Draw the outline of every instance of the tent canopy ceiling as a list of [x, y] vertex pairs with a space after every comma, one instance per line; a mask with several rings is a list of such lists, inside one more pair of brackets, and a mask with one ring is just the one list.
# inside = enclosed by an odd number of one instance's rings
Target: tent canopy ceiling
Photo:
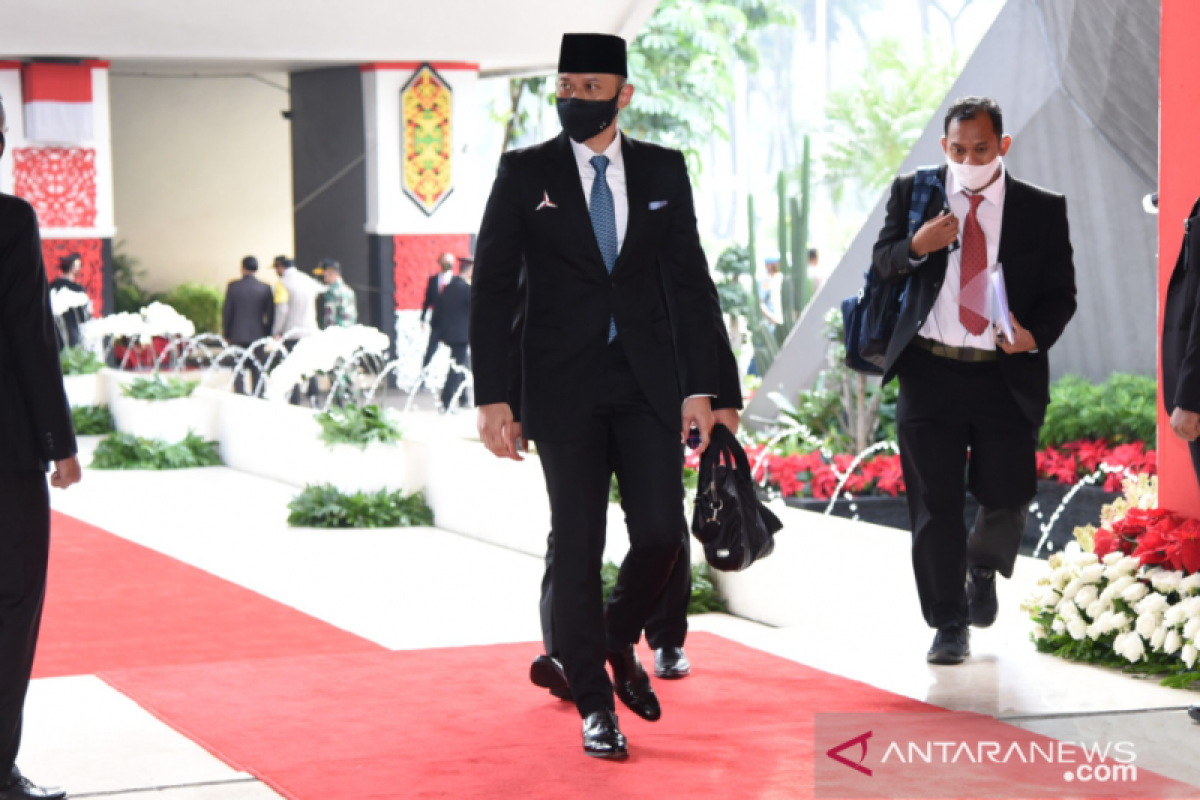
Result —
[[113, 60], [116, 68], [164, 69], [191, 72], [253, 70], [287, 71], [332, 65], [387, 61], [457, 61], [477, 63], [487, 72], [546, 69], [556, 64], [559, 38], [566, 31], [585, 31], [634, 36], [656, 8], [657, 0], [610, 0], [601, 4], [576, 0], [393, 0], [338, 0], [208, 0], [6, 0], [0, 25], [0, 58], [51, 57], [93, 57]]

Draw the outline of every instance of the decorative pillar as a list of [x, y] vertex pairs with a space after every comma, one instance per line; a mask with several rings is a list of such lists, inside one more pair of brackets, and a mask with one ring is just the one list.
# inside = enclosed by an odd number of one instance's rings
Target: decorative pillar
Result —
[[92, 300], [96, 315], [113, 312], [112, 239], [115, 232], [112, 157], [107, 62], [87, 60], [73, 63], [0, 62], [0, 92], [7, 114], [7, 150], [0, 162], [0, 191], [27, 199], [37, 211], [48, 278], [57, 278], [59, 258], [74, 252], [84, 260], [82, 282]]

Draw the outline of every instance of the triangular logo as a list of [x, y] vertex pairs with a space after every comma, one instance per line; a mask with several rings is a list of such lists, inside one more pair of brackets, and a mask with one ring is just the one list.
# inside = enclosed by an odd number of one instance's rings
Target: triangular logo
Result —
[[[873, 734], [869, 730], [867, 733], [857, 736], [830, 749], [826, 754], [831, 758], [868, 776], [872, 776], [873, 771], [861, 765], [867, 754], [867, 741]], [[861, 745], [861, 755], [857, 763], [852, 761], [841, 755], [842, 752], [856, 745]]]

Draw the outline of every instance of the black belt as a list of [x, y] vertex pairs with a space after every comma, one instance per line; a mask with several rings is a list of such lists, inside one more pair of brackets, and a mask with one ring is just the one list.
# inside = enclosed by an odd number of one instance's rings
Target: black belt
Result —
[[964, 362], [988, 362], [998, 360], [998, 355], [996, 351], [967, 347], [952, 346], [920, 336], [915, 336], [912, 345], [929, 352], [936, 356]]

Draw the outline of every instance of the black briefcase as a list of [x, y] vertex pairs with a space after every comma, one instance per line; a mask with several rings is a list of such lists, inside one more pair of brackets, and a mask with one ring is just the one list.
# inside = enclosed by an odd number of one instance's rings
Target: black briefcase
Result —
[[701, 458], [698, 487], [691, 531], [703, 545], [706, 560], [713, 568], [723, 571], [742, 571], [756, 561], [770, 555], [774, 547], [773, 534], [782, 528], [782, 522], [762, 504], [757, 495], [746, 454], [734, 435], [724, 425], [718, 424], [713, 427], [709, 446]]

